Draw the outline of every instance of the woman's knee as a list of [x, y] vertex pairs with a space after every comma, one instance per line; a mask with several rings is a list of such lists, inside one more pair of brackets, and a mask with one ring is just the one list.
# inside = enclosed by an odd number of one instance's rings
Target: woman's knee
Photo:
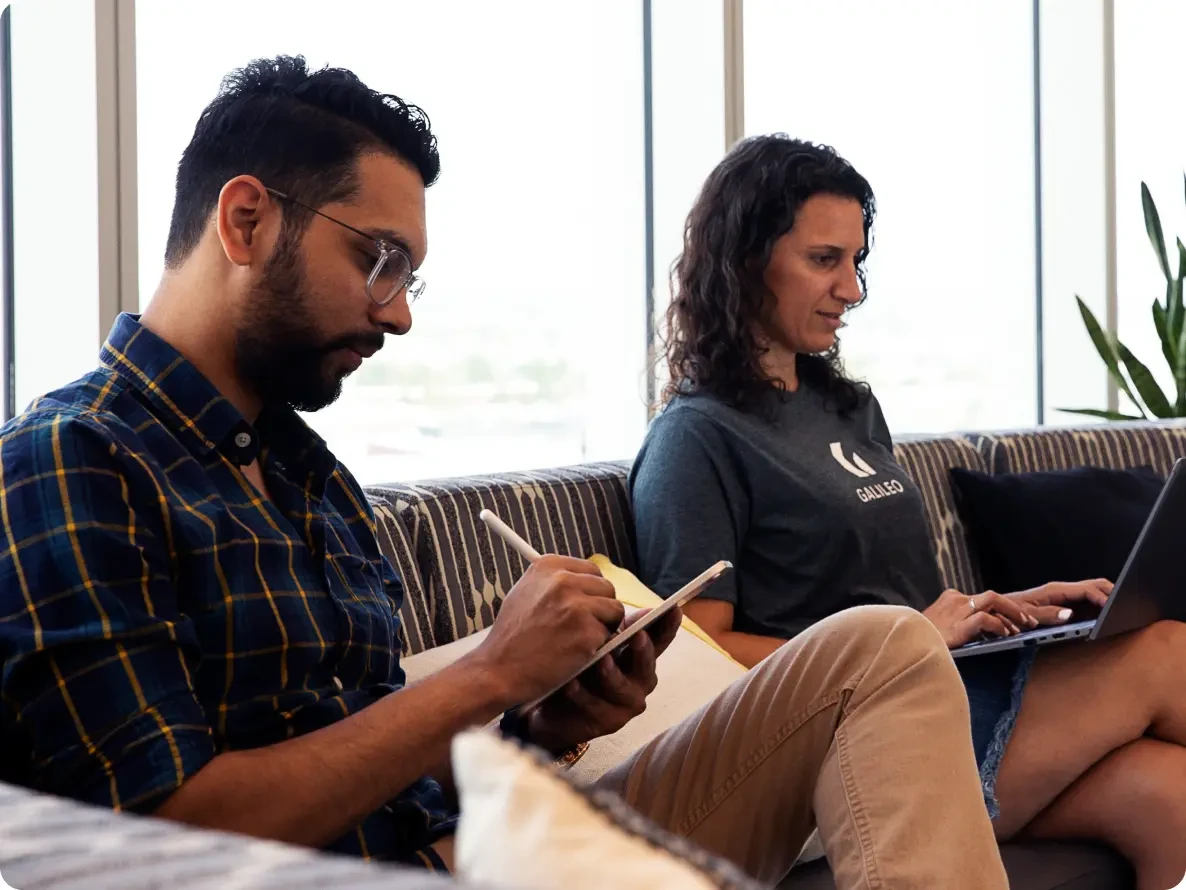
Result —
[[1132, 675], [1131, 680], [1142, 688], [1154, 691], [1171, 690], [1176, 694], [1180, 689], [1182, 675], [1186, 668], [1186, 623], [1168, 620], [1157, 622], [1132, 633], [1126, 641], [1125, 651], [1118, 666], [1122, 669], [1127, 665]]

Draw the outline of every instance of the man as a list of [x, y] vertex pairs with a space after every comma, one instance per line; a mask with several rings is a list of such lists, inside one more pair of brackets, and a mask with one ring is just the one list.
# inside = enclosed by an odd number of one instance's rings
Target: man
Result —
[[[0, 435], [0, 516], [7, 542], [0, 563], [1, 727], [15, 777], [33, 787], [124, 810], [366, 856], [448, 866], [454, 812], [448, 754], [452, 737], [551, 690], [582, 663], [624, 617], [611, 585], [586, 561], [551, 555], [532, 567], [508, 595], [487, 640], [472, 654], [420, 684], [404, 687], [397, 631], [403, 588], [376, 545], [374, 517], [357, 482], [295, 414], [332, 403], [345, 376], [412, 323], [409, 305], [424, 289], [415, 272], [428, 250], [423, 196], [440, 169], [435, 140], [420, 109], [372, 91], [346, 70], [307, 71], [302, 58], [255, 61], [226, 79], [181, 158], [164, 278], [143, 316], [117, 319], [94, 373], [36, 401]], [[657, 739], [601, 781], [651, 818], [774, 882], [789, 868], [812, 825], [818, 823], [841, 887], [1006, 887], [972, 758], [967, 702], [938, 632], [912, 612], [885, 608], [838, 615], [776, 653], [693, 719]], [[640, 712], [656, 682], [654, 663], [679, 626], [670, 620], [651, 636], [643, 634], [623, 667], [608, 659], [594, 678], [571, 685], [509, 731], [556, 754], [618, 728]]]

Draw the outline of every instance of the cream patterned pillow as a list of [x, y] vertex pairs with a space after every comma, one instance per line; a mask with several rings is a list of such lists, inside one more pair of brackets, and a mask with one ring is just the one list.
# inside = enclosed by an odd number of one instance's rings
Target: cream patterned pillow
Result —
[[618, 890], [757, 890], [760, 886], [732, 864], [656, 827], [610, 792], [587, 790], [566, 780], [566, 773], [550, 765], [541, 755], [485, 731], [470, 731], [455, 738], [452, 750], [454, 774], [459, 793], [462, 813], [456, 840], [456, 872], [465, 880], [526, 889], [600, 890], [609, 886]]

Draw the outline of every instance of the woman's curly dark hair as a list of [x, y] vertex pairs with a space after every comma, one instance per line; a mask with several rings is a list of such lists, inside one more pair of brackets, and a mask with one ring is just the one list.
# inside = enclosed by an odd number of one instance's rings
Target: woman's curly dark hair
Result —
[[[670, 378], [662, 398], [665, 403], [680, 393], [706, 391], [742, 410], [754, 409], [772, 388], [785, 388], [762, 369], [761, 359], [765, 352], [756, 335], [776, 302], [763, 277], [776, 241], [791, 230], [800, 207], [812, 196], [821, 193], [853, 198], [862, 205], [867, 245], [875, 213], [874, 195], [868, 182], [831, 148], [788, 137], [782, 133], [751, 137], [738, 142], [708, 177], [686, 221], [682, 253], [671, 270], [673, 298], [666, 315], [665, 355]], [[838, 342], [825, 354], [797, 356], [796, 367], [800, 380], [823, 390], [832, 405], [841, 413], [851, 412], [867, 398], [867, 387], [848, 378], [840, 364]], [[863, 255], [857, 270], [863, 302], [866, 288]]]

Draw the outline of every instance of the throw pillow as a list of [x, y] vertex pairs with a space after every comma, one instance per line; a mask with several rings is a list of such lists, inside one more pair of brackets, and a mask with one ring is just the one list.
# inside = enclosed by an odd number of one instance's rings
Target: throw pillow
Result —
[[1082, 467], [1063, 471], [1038, 471], [990, 475], [960, 468], [950, 470], [959, 509], [964, 519], [988, 589], [1004, 593], [1028, 589], [1053, 581], [1075, 581], [1103, 577], [1115, 582], [1165, 482], [1151, 467], [1124, 469]]
[[730, 863], [656, 827], [615, 796], [603, 791], [587, 791], [569, 782], [535, 753], [488, 733], [470, 731], [455, 738], [451, 751], [462, 812], [456, 840], [456, 870], [466, 880], [527, 889], [561, 887], [572, 890], [612, 887], [622, 890], [756, 890], [760, 886]]

